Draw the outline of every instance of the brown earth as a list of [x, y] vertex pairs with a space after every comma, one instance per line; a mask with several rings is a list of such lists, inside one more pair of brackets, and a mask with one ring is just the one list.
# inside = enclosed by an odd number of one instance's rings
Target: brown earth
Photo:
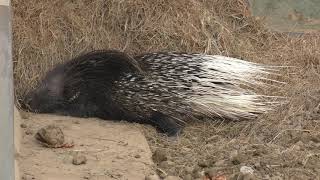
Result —
[[[49, 180], [55, 180], [66, 179], [70, 180], [89, 179], [95, 180], [106, 179], [131, 179], [135, 180], [144, 179], [145, 176], [152, 174], [153, 164], [151, 157], [152, 155], [146, 140], [138, 128], [132, 126], [124, 123], [115, 123], [93, 119], [85, 119], [47, 115], [38, 115], [28, 114], [28, 118], [22, 120], [22, 137], [21, 141], [20, 154], [18, 158], [21, 177], [26, 179]], [[42, 145], [35, 139], [35, 135], [39, 129], [49, 124], [53, 124], [62, 129], [67, 144], [73, 144], [73, 147], [59, 148], [49, 148]], [[87, 160], [85, 164], [75, 165], [73, 163], [74, 156], [85, 156]]]
[[[119, 49], [131, 54], [138, 54], [144, 52], [173, 50], [177, 51], [196, 52], [226, 55], [266, 64], [290, 66], [282, 72], [280, 79], [288, 84], [281, 87], [268, 87], [262, 92], [272, 95], [280, 95], [287, 98], [287, 102], [268, 114], [262, 115], [254, 121], [249, 121], [226, 123], [220, 121], [189, 124], [180, 138], [176, 141], [169, 140], [149, 126], [137, 125], [142, 129], [152, 152], [162, 150], [163, 162], [156, 162], [159, 174], [177, 175], [186, 179], [195, 179], [203, 172], [209, 172], [214, 175], [223, 174], [229, 179], [241, 179], [240, 169], [246, 167], [253, 171], [252, 178], [261, 179], [319, 179], [320, 175], [320, 68], [320, 35], [315, 33], [304, 36], [294, 37], [272, 32], [265, 27], [263, 21], [247, 15], [245, 4], [242, 0], [210, 0], [206, 1], [182, 0], [171, 1], [167, 0], [152, 1], [138, 0], [116, 1], [60, 1], [38, 0], [26, 1], [12, 0], [13, 9], [14, 71], [17, 102], [28, 90], [32, 89], [45, 72], [59, 62], [65, 61], [80, 53], [95, 49]], [[24, 142], [32, 144], [31, 151], [42, 149], [27, 138]], [[63, 127], [68, 131], [75, 125], [70, 122], [58, 122], [67, 125]], [[35, 128], [42, 124], [31, 120], [28, 126]], [[104, 128], [99, 127], [100, 130], [92, 128], [91, 133], [104, 133]], [[63, 150], [56, 150], [56, 154], [64, 154]], [[100, 167], [89, 167], [88, 172]], [[30, 166], [37, 166], [30, 160]], [[105, 142], [98, 146], [103, 146]]]

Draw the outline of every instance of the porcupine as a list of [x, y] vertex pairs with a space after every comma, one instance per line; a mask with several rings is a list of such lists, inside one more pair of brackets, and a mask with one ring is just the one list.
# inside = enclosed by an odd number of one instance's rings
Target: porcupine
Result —
[[266, 112], [274, 107], [274, 102], [270, 101], [270, 97], [256, 94], [252, 87], [262, 87], [273, 79], [268, 79], [268, 75], [277, 72], [277, 67], [264, 65], [224, 56], [200, 54], [165, 52], [148, 53], [132, 57], [122, 52], [114, 50], [101, 50], [87, 53], [57, 66], [47, 73], [36, 89], [28, 93], [24, 101], [25, 107], [34, 112], [45, 113], [52, 113], [80, 117], [96, 117], [108, 120], [125, 120], [130, 122], [145, 123], [151, 124], [170, 136], [178, 134], [188, 121], [197, 120], [201, 116], [207, 119], [225, 119], [230, 120], [253, 119], [259, 114]]

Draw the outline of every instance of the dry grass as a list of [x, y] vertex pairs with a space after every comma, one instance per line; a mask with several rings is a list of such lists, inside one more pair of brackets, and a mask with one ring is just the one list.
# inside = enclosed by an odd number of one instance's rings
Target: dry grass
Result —
[[[196, 125], [187, 128], [186, 133], [178, 144], [169, 146], [170, 156], [181, 157], [176, 153], [184, 147], [192, 148], [195, 159], [184, 157], [187, 161], [178, 161], [174, 172], [182, 174], [184, 166], [192, 166], [197, 159], [206, 158], [212, 153], [224, 150], [222, 155], [226, 156], [228, 150], [236, 147], [237, 143], [245, 145], [249, 143], [264, 144], [274, 144], [279, 148], [292, 146], [291, 139], [300, 137], [299, 133], [308, 132], [314, 132], [311, 137], [318, 135], [320, 114], [320, 57], [320, 36], [307, 36], [296, 38], [278, 34], [269, 31], [264, 27], [262, 22], [247, 15], [246, 7], [242, 0], [157, 0], [130, 0], [122, 1], [116, 0], [104, 1], [100, 0], [58, 1], [41, 0], [25, 1], [13, 0], [14, 58], [15, 94], [17, 98], [21, 98], [27, 90], [32, 89], [41, 76], [56, 63], [67, 60], [80, 53], [95, 49], [119, 49], [132, 54], [138, 54], [143, 52], [173, 50], [171, 51], [202, 52], [210, 54], [221, 54], [269, 64], [295, 66], [294, 71], [283, 72], [283, 79], [289, 83], [285, 86], [277, 89], [266, 89], [269, 93], [287, 96], [288, 102], [274, 112], [266, 115], [254, 122], [244, 122], [232, 124]], [[148, 132], [147, 135], [152, 148], [167, 147], [166, 141], [157, 136], [153, 136], [153, 132]], [[211, 142], [215, 147], [211, 152], [205, 146], [205, 140], [215, 135], [219, 136], [218, 140]], [[292, 169], [284, 169], [284, 174], [290, 174]], [[305, 153], [315, 153], [312, 149]], [[298, 135], [292, 135], [292, 131], [298, 133]]]

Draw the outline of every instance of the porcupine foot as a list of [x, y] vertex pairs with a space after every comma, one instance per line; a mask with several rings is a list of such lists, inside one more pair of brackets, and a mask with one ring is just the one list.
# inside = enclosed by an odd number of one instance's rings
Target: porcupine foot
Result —
[[171, 137], [177, 137], [182, 132], [183, 126], [178, 124], [173, 118], [160, 112], [156, 111], [154, 112], [153, 112], [150, 119], [151, 123], [164, 133]]

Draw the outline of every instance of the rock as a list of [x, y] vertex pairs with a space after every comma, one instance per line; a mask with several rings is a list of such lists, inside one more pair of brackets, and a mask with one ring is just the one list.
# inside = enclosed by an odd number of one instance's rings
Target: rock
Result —
[[259, 162], [255, 162], [254, 165], [255, 169], [260, 169], [261, 167], [261, 163]]
[[25, 175], [22, 175], [21, 179], [24, 180], [33, 180], [36, 178], [31, 175], [23, 174]]
[[210, 164], [211, 163], [206, 160], [200, 160], [198, 163], [199, 166], [203, 168], [205, 167], [209, 167]]
[[58, 147], [63, 145], [64, 143], [64, 134], [61, 129], [61, 128], [55, 125], [49, 125], [42, 128], [36, 133], [35, 138], [43, 145], [47, 147]]
[[184, 176], [183, 180], [193, 180], [193, 178], [191, 174], [188, 174]]
[[23, 123], [21, 123], [20, 126], [22, 128], [27, 128], [27, 125]]
[[160, 149], [158, 149], [153, 153], [152, 158], [154, 162], [159, 163], [163, 161], [166, 161], [167, 159], [167, 154], [164, 150]]
[[185, 170], [186, 174], [191, 174], [193, 172], [193, 168], [191, 167], [185, 167]]
[[218, 142], [221, 138], [219, 135], [215, 135], [211, 137], [206, 140], [207, 145], [209, 143], [211, 143]]
[[163, 179], [167, 177], [168, 175], [165, 171], [159, 168], [156, 169], [158, 176], [159, 174], [159, 177]]
[[237, 173], [239, 174], [235, 174], [229, 177], [231, 178], [228, 179], [233, 180], [255, 180], [259, 179], [252, 174], [245, 174]]
[[269, 179], [272, 180], [282, 180], [284, 179], [280, 176], [273, 176]]
[[198, 166], [194, 167], [194, 168], [192, 172], [192, 174], [193, 178], [199, 178], [203, 175], [200, 167]]
[[160, 177], [158, 175], [154, 174], [155, 175], [150, 175], [145, 177], [145, 180], [160, 180]]
[[73, 163], [75, 165], [77, 165], [86, 164], [87, 160], [87, 158], [83, 155], [81, 155], [77, 154], [73, 156], [72, 164]]
[[240, 168], [240, 172], [243, 174], [253, 174], [254, 171], [253, 168], [252, 168], [248, 166], [243, 166]]
[[25, 134], [28, 135], [32, 135], [34, 132], [30, 129], [26, 129]]
[[141, 155], [137, 154], [138, 155], [133, 156], [138, 159], [139, 158], [141, 158]]
[[163, 180], [182, 180], [180, 177], [176, 176], [168, 176]]
[[162, 161], [159, 165], [160, 168], [164, 168], [165, 169], [172, 166], [173, 165], [175, 164], [171, 161]]
[[226, 162], [225, 160], [220, 160], [216, 162], [215, 161], [215, 166], [223, 166], [227, 163]]
[[246, 180], [257, 180], [257, 176], [256, 178], [253, 174], [243, 174], [241, 178], [239, 179]]

